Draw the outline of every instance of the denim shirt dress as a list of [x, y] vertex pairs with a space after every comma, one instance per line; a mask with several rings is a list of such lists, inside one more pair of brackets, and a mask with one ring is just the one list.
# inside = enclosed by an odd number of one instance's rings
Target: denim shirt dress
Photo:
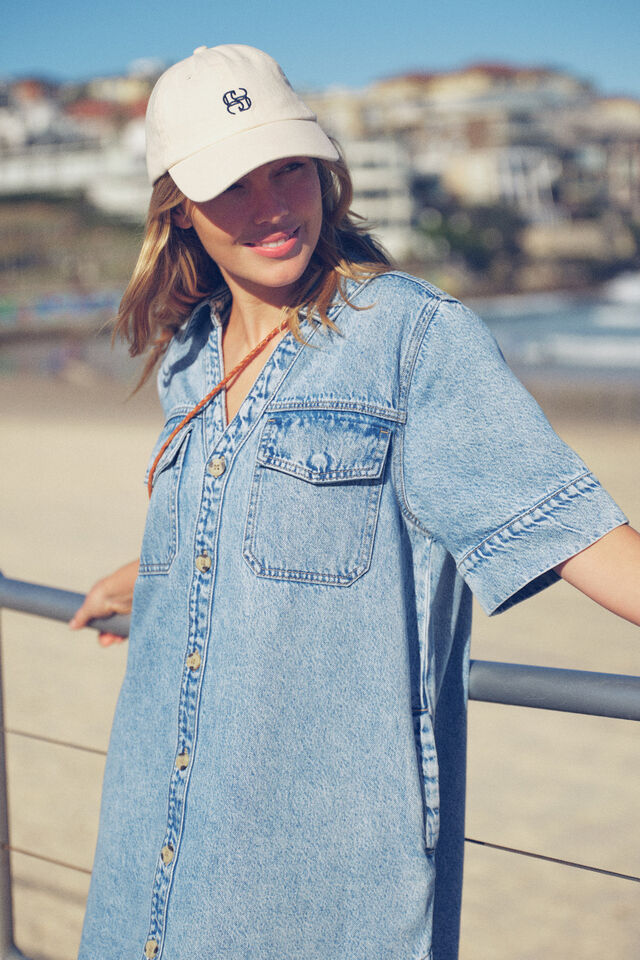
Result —
[[[156, 470], [134, 598], [127, 670], [117, 707], [105, 773], [101, 822], [80, 956], [84, 960], [450, 960], [457, 954], [462, 869], [467, 680], [471, 590], [489, 614], [500, 611], [559, 579], [552, 568], [626, 520], [580, 459], [555, 434], [534, 401], [507, 368], [490, 333], [468, 309], [422, 280], [391, 272], [348, 288], [352, 306], [337, 298], [330, 314], [340, 332], [303, 320], [304, 346], [288, 333], [277, 346], [230, 425], [221, 394], [171, 442]], [[168, 351], [157, 377], [167, 420], [156, 450], [186, 413], [223, 377], [219, 302], [200, 303]]]

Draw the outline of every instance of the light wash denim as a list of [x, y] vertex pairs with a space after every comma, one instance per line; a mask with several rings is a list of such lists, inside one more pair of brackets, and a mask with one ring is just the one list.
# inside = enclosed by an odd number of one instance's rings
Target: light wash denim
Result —
[[[354, 308], [339, 300], [331, 310], [339, 334], [303, 321], [306, 347], [287, 334], [274, 351], [234, 420], [227, 426], [221, 395], [172, 442], [156, 472], [135, 594], [127, 671], [115, 717], [105, 777], [100, 832], [80, 955], [83, 959], [252, 960], [454, 960], [457, 950], [463, 843], [465, 736], [471, 589], [489, 614], [501, 610], [557, 580], [552, 568], [626, 520], [578, 457], [553, 432], [538, 407], [505, 365], [491, 335], [471, 312], [427, 283], [392, 272], [349, 290]], [[222, 378], [220, 304], [201, 304], [172, 344], [158, 374], [167, 421], [157, 447], [185, 414]]]

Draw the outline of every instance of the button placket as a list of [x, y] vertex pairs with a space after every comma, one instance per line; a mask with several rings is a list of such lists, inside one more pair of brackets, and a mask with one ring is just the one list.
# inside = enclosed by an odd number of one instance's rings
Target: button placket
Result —
[[[152, 892], [150, 926], [143, 953], [147, 960], [161, 960], [165, 937], [166, 912], [184, 825], [184, 808], [192, 770], [198, 723], [198, 706], [208, 639], [208, 618], [215, 578], [215, 543], [211, 554], [211, 530], [216, 528], [224, 484], [216, 481], [228, 470], [231, 456], [250, 432], [280, 380], [285, 376], [294, 358], [303, 349], [296, 341], [285, 337], [278, 345], [256, 383], [260, 388], [252, 392], [230, 426], [224, 420], [224, 396], [219, 396], [224, 436], [222, 445], [218, 445], [215, 455], [207, 465], [196, 529], [195, 552], [195, 573], [191, 582], [189, 600], [189, 635], [184, 663], [178, 708], [178, 742], [173, 769], [169, 782], [167, 827], [163, 846], [160, 850]], [[218, 333], [218, 351], [221, 356], [221, 328]]]
[[192, 580], [190, 602], [190, 629], [183, 669], [178, 710], [178, 738], [173, 771], [169, 782], [168, 818], [164, 844], [160, 850], [152, 894], [151, 921], [147, 942], [158, 944], [154, 957], [159, 960], [163, 949], [166, 910], [179, 848], [184, 812], [184, 806], [193, 763], [197, 726], [197, 706], [202, 679], [205, 650], [202, 638], [207, 636], [207, 621], [210, 596], [213, 587], [215, 570], [212, 556], [205, 545], [205, 536], [210, 533], [210, 522], [220, 508], [221, 486], [213, 482], [204, 493], [196, 535], [195, 560], [196, 572]]

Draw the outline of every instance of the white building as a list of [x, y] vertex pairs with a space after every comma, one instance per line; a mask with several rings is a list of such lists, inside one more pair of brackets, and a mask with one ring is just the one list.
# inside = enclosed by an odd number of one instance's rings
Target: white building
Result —
[[553, 199], [553, 185], [562, 172], [562, 165], [556, 156], [550, 151], [538, 148], [519, 146], [503, 146], [467, 151], [450, 157], [442, 174], [442, 180], [447, 190], [455, 196], [464, 204], [502, 204], [518, 209], [530, 222], [552, 222], [558, 219], [559, 214]]
[[390, 139], [372, 139], [363, 141], [343, 141], [342, 145], [353, 180], [354, 194], [352, 209], [370, 222], [372, 230], [393, 257], [400, 259], [411, 255], [415, 247], [415, 243], [412, 228], [413, 204], [410, 191], [410, 170], [407, 156], [400, 144]]

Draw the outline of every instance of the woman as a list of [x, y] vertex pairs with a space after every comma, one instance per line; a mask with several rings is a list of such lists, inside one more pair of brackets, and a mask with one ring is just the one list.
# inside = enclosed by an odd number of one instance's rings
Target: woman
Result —
[[350, 179], [336, 151], [272, 59], [249, 46], [201, 47], [159, 79], [148, 109], [148, 167], [154, 189], [142, 257], [121, 305], [119, 328], [131, 341], [133, 354], [151, 350], [146, 373], [161, 359], [157, 383], [167, 419], [149, 468], [150, 508], [140, 559], [95, 586], [71, 624], [77, 628], [95, 616], [129, 611], [135, 582], [128, 667], [114, 722], [105, 778], [100, 832], [80, 956], [278, 960], [448, 960], [457, 954], [462, 855], [466, 678], [472, 589], [488, 613], [498, 612], [563, 577], [619, 614], [640, 623], [640, 538], [580, 460], [555, 435], [534, 402], [510, 373], [487, 330], [463, 305], [422, 281], [390, 270], [385, 255], [348, 214]]

